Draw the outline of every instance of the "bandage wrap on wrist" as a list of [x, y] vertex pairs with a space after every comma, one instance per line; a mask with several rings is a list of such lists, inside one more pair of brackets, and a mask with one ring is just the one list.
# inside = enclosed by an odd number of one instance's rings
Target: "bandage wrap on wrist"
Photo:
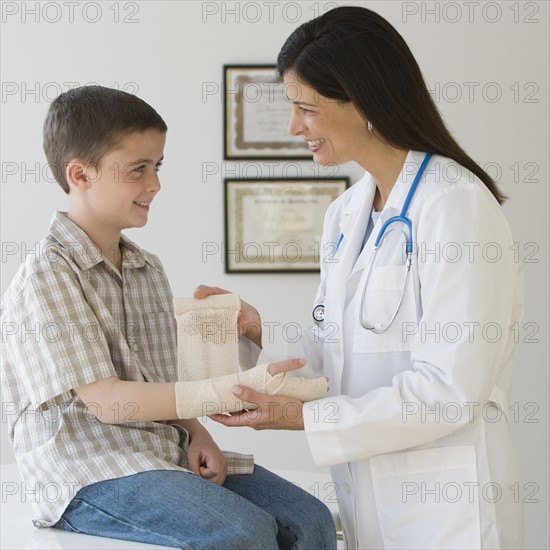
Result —
[[290, 377], [284, 372], [273, 376], [268, 372], [269, 364], [263, 364], [243, 372], [205, 380], [179, 382], [175, 383], [176, 407], [178, 418], [184, 419], [226, 412], [235, 412], [245, 409], [254, 409], [257, 405], [239, 400], [232, 392], [233, 385], [239, 384], [248, 386], [259, 392], [269, 395], [283, 395], [296, 398], [304, 402], [322, 398], [326, 396], [328, 386], [325, 378], [310, 379]]
[[239, 372], [238, 342], [238, 333], [237, 320], [241, 305], [239, 296], [234, 294], [213, 295], [201, 300], [190, 298], [175, 298], [174, 303], [175, 315], [177, 323], [178, 363], [178, 381], [189, 381], [221, 376]]

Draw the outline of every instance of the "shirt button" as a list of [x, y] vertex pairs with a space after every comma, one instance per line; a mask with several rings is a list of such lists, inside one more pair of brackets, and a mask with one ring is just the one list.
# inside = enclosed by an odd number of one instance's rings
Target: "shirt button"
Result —
[[139, 347], [137, 343], [133, 342], [129, 344], [131, 351], [136, 352], [139, 350]]
[[352, 489], [350, 484], [347, 482], [345, 482], [344, 485], [344, 489], [346, 494], [350, 495], [352, 493]]

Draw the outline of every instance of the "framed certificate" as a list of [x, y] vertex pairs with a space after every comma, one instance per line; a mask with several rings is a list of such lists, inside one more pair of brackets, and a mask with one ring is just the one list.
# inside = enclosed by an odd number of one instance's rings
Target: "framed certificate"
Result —
[[349, 185], [349, 178], [328, 178], [324, 179], [248, 179], [225, 179], [225, 269], [227, 273], [242, 272], [319, 272], [319, 261], [326, 251], [321, 250], [321, 239], [324, 217], [327, 208]]
[[257, 158], [276, 159], [311, 159], [312, 156], [306, 143], [302, 137], [291, 136], [287, 131], [292, 108], [286, 97], [282, 78], [277, 74], [275, 66], [224, 65], [225, 114], [224, 119], [224, 159], [253, 159]]

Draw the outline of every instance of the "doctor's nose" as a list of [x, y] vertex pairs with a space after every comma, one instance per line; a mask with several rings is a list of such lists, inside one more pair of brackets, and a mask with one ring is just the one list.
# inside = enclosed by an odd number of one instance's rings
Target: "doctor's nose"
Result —
[[299, 111], [297, 112], [293, 107], [293, 109], [289, 123], [288, 129], [288, 133], [293, 136], [296, 136], [301, 134], [305, 131], [307, 127], [303, 120], [303, 115]]

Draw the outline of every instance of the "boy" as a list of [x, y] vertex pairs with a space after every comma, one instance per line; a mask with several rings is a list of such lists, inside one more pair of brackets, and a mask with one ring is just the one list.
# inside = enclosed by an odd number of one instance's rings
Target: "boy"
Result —
[[[51, 104], [44, 126], [44, 149], [55, 177], [69, 198], [69, 212], [54, 214], [48, 237], [41, 242], [40, 256], [23, 264], [1, 301], [2, 322], [38, 330], [36, 338], [7, 335], [2, 360], [2, 384], [5, 401], [18, 405], [18, 413], [9, 418], [9, 432], [23, 480], [42, 494], [45, 488], [57, 498], [35, 498], [36, 526], [53, 526], [73, 531], [182, 548], [335, 548], [334, 531], [330, 514], [320, 501], [251, 462], [251, 457], [225, 457], [197, 419], [185, 419], [185, 383], [177, 382], [176, 348], [171, 290], [159, 259], [136, 246], [120, 233], [125, 228], [145, 226], [151, 204], [160, 189], [158, 170], [162, 162], [167, 126], [157, 112], [143, 101], [127, 93], [98, 86], [87, 86], [64, 93]], [[269, 367], [289, 371], [300, 366], [297, 361]]]

